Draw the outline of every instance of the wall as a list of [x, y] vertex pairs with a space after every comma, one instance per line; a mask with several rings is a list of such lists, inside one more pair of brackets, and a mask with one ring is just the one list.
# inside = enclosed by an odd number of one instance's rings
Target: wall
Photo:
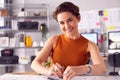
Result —
[[[50, 19], [50, 28], [49, 26], [50, 31], [50, 35], [57, 34], [61, 33], [61, 31], [56, 21], [53, 19], [52, 14], [52, 13], [56, 6], [65, 1], [70, 1], [78, 5], [79, 6], [81, 11], [96, 10], [100, 9], [113, 8], [118, 8], [119, 7], [120, 9], [120, 3], [119, 5], [120, 1], [120, 0], [14, 0], [15, 2], [13, 3], [23, 3], [30, 4], [28, 3], [33, 4], [45, 4], [43, 3], [47, 4], [45, 3], [49, 4], [49, 6], [50, 10], [49, 8], [50, 13], [50, 17], [49, 15]], [[107, 64], [108, 69], [112, 71], [112, 68]], [[20, 72], [24, 71], [23, 68], [24, 70], [24, 66], [20, 65], [22, 66], [20, 66], [22, 71]]]
[[[119, 5], [120, 1], [120, 0], [34, 0], [36, 1], [32, 0], [25, 0], [25, 3], [32, 3], [36, 4], [41, 3], [45, 3], [49, 4], [50, 8], [49, 12], [50, 10], [50, 17], [49, 15], [50, 19], [50, 29], [51, 35], [56, 34], [62, 33], [61, 32], [61, 31], [56, 21], [53, 19], [52, 14], [52, 13], [56, 6], [57, 6], [61, 3], [65, 1], [70, 1], [78, 5], [79, 6], [81, 11], [97, 10], [105, 9], [114, 8], [120, 8], [120, 3]], [[107, 74], [111, 71], [113, 71], [112, 66], [111, 68], [106, 60], [105, 63], [106, 61], [107, 71], [108, 69]]]
[[[86, 11], [95, 10], [99, 10], [113, 8], [120, 8], [120, 4], [119, 6], [120, 0], [35, 0], [37, 1], [29, 0], [25, 0], [23, 1], [27, 4], [31, 3], [29, 4], [39, 4], [37, 3], [44, 4], [44, 3], [47, 4], [45, 3], [49, 4], [50, 11], [49, 9], [50, 13], [50, 17], [49, 15], [50, 19], [50, 29], [49, 27], [50, 31], [50, 35], [56, 34], [60, 34], [61, 32], [61, 31], [58, 24], [57, 23], [53, 18], [52, 15], [52, 13], [56, 7], [57, 6], [61, 3], [65, 1], [69, 1], [74, 3], [80, 7], [80, 10], [81, 12]], [[79, 29], [83, 28], [83, 26], [79, 26]], [[106, 51], [107, 47], [104, 52], [108, 51], [107, 50]], [[102, 48], [101, 50], [103, 50]]]
[[45, 3], [49, 4], [50, 8], [50, 28], [51, 34], [55, 34], [60, 33], [62, 32], [60, 31], [58, 25], [54, 19], [53, 21], [52, 14], [52, 13], [56, 6], [60, 4], [62, 2], [66, 1], [70, 1], [78, 5], [79, 6], [81, 11], [94, 10], [99, 9], [112, 8], [116, 8], [120, 7], [119, 2], [120, 4], [120, 0], [34, 0], [36, 1], [32, 0], [25, 0], [25, 3], [31, 3], [36, 4], [41, 3]]

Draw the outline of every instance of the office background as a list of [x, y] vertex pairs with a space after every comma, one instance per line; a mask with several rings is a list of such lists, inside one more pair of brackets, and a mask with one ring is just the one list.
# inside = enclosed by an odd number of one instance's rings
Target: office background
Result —
[[[50, 35], [58, 34], [62, 32], [61, 31], [57, 23], [52, 17], [52, 13], [56, 6], [65, 1], [70, 1], [74, 3], [80, 7], [80, 10], [81, 12], [88, 11], [88, 12], [92, 10], [99, 10], [97, 11], [107, 9], [120, 8], [120, 3], [119, 5], [120, 1], [120, 0], [15, 0], [14, 4], [15, 3], [24, 4], [49, 4], [49, 13], [50, 11], [49, 15], [50, 13], [49, 19], [50, 17], [49, 26]], [[113, 67], [110, 67], [107, 61], [108, 60], [105, 60], [108, 71], [107, 73], [110, 73], [108, 72], [113, 71], [112, 68]], [[119, 70], [119, 68], [116, 69]]]

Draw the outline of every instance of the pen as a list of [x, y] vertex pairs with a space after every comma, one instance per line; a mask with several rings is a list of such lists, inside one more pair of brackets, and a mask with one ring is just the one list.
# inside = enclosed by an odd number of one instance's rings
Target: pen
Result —
[[[59, 79], [53, 76], [47, 76], [49, 77], [46, 76], [48, 80], [59, 80]], [[44, 74], [37, 74], [39, 75], [43, 75]], [[44, 76], [45, 76], [46, 75], [44, 75]]]
[[49, 80], [60, 80], [52, 77], [51, 77], [46, 78]]

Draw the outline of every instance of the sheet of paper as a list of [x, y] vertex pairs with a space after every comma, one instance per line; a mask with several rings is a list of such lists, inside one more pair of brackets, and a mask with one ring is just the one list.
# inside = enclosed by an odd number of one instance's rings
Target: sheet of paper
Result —
[[38, 75], [14, 75], [10, 74], [7, 74], [0, 76], [0, 80], [63, 80], [59, 78], [54, 76], [50, 76]]
[[[50, 76], [38, 75], [16, 75], [7, 74], [0, 76], [0, 80], [62, 80], [64, 79], [60, 79], [54, 76]], [[71, 79], [72, 80], [120, 80], [120, 76], [76, 76]]]
[[110, 8], [112, 9], [108, 9], [108, 19], [105, 23], [106, 26], [111, 26], [112, 25], [116, 26], [120, 26], [120, 8]]
[[92, 29], [93, 29], [97, 27], [98, 27], [100, 26], [96, 23], [99, 23], [99, 18], [98, 11], [96, 10], [91, 10], [89, 11], [85, 11], [80, 13], [81, 15], [81, 20], [79, 24], [79, 27], [77, 28], [82, 29], [89, 29], [87, 28]]

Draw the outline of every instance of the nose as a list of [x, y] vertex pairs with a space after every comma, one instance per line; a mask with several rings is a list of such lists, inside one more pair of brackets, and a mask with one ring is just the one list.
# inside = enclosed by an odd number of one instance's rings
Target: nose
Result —
[[65, 29], [69, 29], [70, 27], [69, 23], [66, 22], [65, 25]]

